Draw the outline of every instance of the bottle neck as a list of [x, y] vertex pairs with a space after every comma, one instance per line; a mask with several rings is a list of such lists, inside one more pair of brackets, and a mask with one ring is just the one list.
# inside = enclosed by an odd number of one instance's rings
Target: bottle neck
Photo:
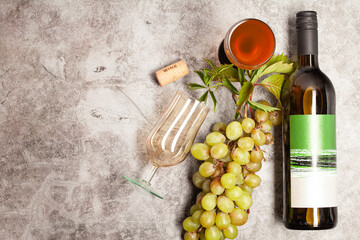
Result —
[[318, 55], [316, 54], [312, 54], [310, 55], [299, 55], [298, 58], [299, 67], [301, 68], [306, 67], [317, 68], [319, 67], [318, 62]]

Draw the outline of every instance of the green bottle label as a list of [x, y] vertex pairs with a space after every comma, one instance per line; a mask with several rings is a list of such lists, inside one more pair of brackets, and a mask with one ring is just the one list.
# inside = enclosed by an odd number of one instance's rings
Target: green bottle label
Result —
[[335, 115], [290, 115], [290, 162], [291, 184], [291, 207], [296, 208], [331, 207], [337, 206], [336, 189], [337, 185], [336, 166], [336, 119]]

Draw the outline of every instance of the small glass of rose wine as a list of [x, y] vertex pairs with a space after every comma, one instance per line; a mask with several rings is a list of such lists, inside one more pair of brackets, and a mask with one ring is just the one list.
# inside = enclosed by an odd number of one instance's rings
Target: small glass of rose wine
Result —
[[233, 25], [228, 31], [225, 38], [219, 48], [219, 59], [221, 63], [231, 63], [240, 68], [246, 70], [252, 70], [260, 67], [270, 60], [274, 53], [275, 49], [275, 37], [273, 32], [269, 26], [261, 20], [255, 19], [244, 19]]
[[128, 180], [152, 194], [162, 199], [163, 197], [161, 196], [152, 189], [150, 183], [156, 171], [160, 167], [167, 167], [176, 165], [182, 162], [190, 151], [193, 142], [199, 129], [206, 117], [210, 109], [203, 103], [178, 91], [165, 111], [160, 119], [147, 136], [146, 145], [148, 156], [152, 163], [152, 167], [144, 179], [134, 179], [124, 176]]

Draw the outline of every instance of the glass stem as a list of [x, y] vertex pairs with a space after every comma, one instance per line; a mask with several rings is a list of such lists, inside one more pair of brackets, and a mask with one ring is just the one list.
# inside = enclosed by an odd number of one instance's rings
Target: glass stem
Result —
[[150, 171], [148, 173], [144, 180], [146, 182], [150, 185], [151, 185], [151, 181], [157, 170], [159, 168], [153, 165], [152, 166], [152, 167]]

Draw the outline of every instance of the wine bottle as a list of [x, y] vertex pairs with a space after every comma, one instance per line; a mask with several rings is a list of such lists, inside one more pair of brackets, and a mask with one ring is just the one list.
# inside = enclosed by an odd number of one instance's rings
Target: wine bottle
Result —
[[283, 170], [284, 190], [283, 221], [286, 228], [307, 230], [318, 229], [329, 229], [335, 227], [337, 223], [337, 181], [336, 158], [336, 143], [335, 90], [329, 78], [319, 69], [318, 60], [318, 47], [317, 14], [313, 11], [301, 11], [296, 14], [297, 48], [298, 59], [296, 72], [286, 81], [282, 92], [284, 116], [283, 123]]

